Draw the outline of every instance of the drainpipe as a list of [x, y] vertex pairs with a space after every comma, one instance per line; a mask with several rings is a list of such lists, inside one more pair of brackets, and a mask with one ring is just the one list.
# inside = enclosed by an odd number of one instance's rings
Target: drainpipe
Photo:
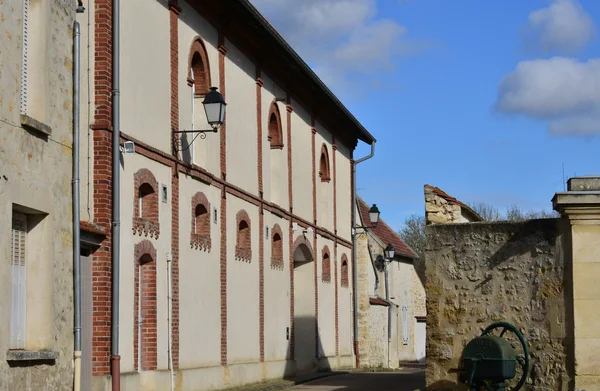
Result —
[[172, 255], [170, 252], [167, 256], [167, 296], [168, 300], [167, 304], [168, 330], [168, 354], [170, 377], [170, 390], [174, 391], [174, 370], [173, 366], [172, 343], [172, 264]]
[[112, 0], [112, 82], [113, 86], [112, 95], [112, 125], [113, 129], [112, 150], [112, 219], [111, 246], [112, 268], [111, 343], [111, 361], [112, 391], [120, 391], [120, 367], [119, 344], [119, 323], [120, 259], [120, 102], [120, 44], [120, 0]]
[[80, 176], [79, 172], [80, 154], [80, 25], [76, 20], [73, 25], [73, 61], [74, 65], [73, 70], [73, 169], [72, 188], [73, 200], [72, 207], [73, 229], [73, 253], [74, 305], [74, 390], [79, 391], [81, 386], [81, 358], [82, 354], [81, 347], [81, 279], [80, 264], [81, 260], [80, 255]]
[[357, 207], [356, 194], [356, 165], [373, 157], [375, 152], [375, 139], [371, 143], [371, 150], [370, 154], [360, 159], [356, 160], [352, 166], [352, 232], [353, 230], [352, 239], [352, 260], [354, 296], [353, 297], [353, 323], [354, 345], [355, 356], [356, 362], [356, 366], [359, 367], [360, 365], [358, 345], [358, 301], [356, 289], [357, 283], [357, 266], [356, 235], [356, 211]]
[[391, 337], [391, 323], [392, 305], [390, 302], [389, 289], [388, 270], [390, 259], [389, 261], [384, 259], [385, 281], [385, 292], [386, 300], [388, 303], [388, 328], [387, 332], [388, 336], [388, 347], [387, 351], [388, 355], [387, 366], [390, 367], [390, 359]]

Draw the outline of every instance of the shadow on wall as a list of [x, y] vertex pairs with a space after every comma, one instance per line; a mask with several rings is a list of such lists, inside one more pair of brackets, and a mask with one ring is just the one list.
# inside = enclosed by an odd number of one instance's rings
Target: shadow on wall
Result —
[[[294, 316], [294, 327], [290, 334], [288, 345], [287, 361], [284, 378], [287, 380], [298, 380], [295, 378], [320, 372], [331, 372], [331, 366], [329, 361], [324, 355], [321, 341], [316, 329], [316, 322], [314, 317], [310, 316]], [[294, 360], [288, 359], [292, 357], [292, 351]]]
[[462, 391], [467, 390], [467, 386], [463, 385], [446, 380], [441, 380], [430, 385], [427, 388], [428, 391]]

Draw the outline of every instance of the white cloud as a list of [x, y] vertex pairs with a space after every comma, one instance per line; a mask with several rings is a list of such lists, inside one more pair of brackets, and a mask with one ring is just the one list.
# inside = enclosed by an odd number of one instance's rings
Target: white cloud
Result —
[[550, 133], [555, 136], [580, 135], [588, 135], [600, 133], [600, 59], [593, 59], [583, 62], [568, 58], [560, 57], [555, 57], [550, 59], [543, 59], [520, 62], [514, 71], [503, 78], [499, 85], [496, 109], [506, 113], [517, 114], [550, 121], [549, 126]]
[[571, 53], [582, 49], [595, 36], [595, 27], [592, 20], [577, 0], [554, 0], [548, 7], [536, 10], [529, 14], [529, 21], [526, 39], [530, 45], [532, 44], [545, 52], [566, 53]]
[[358, 81], [375, 85], [382, 73], [393, 71], [398, 57], [415, 51], [418, 47], [405, 39], [406, 28], [393, 20], [377, 18], [377, 0], [250, 0], [258, 9], [323, 80], [327, 84], [334, 90], [360, 89]]

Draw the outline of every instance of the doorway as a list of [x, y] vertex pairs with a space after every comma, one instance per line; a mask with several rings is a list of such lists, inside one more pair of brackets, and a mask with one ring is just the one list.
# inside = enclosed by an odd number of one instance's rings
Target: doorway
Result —
[[296, 249], [293, 257], [294, 265], [294, 338], [296, 369], [296, 373], [301, 373], [313, 371], [316, 366], [316, 349], [315, 312], [315, 302], [314, 261], [310, 251], [305, 244], [300, 244]]

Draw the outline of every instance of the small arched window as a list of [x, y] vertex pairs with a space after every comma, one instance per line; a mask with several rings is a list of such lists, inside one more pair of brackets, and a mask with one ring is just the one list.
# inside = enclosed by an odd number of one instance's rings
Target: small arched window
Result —
[[281, 270], [283, 270], [284, 265], [283, 254], [283, 237], [281, 229], [277, 223], [272, 229], [271, 258], [271, 268]]
[[236, 217], [237, 223], [236, 253], [236, 258], [243, 261], [250, 262], [252, 257], [251, 246], [251, 232], [250, 219], [246, 211], [242, 210], [238, 212]]
[[268, 140], [270, 141], [270, 145], [271, 149], [283, 149], [283, 137], [281, 119], [278, 107], [276, 102], [272, 102], [269, 113], [268, 134]]
[[319, 167], [319, 175], [320, 177], [322, 182], [329, 182], [331, 179], [330, 169], [329, 156], [327, 148], [324, 143], [321, 150], [320, 162]]
[[137, 325], [141, 322], [142, 326], [139, 333], [137, 329], [134, 335], [134, 367], [139, 370], [146, 371], [157, 369], [157, 307], [156, 284], [156, 263], [157, 253], [151, 242], [146, 239], [134, 246], [134, 254], [136, 262], [134, 281], [134, 324]]
[[341, 263], [341, 286], [343, 287], [347, 287], [349, 286], [348, 267], [348, 260], [345, 254], [342, 256]]
[[146, 169], [140, 169], [134, 175], [135, 196], [134, 201], [133, 232], [142, 235], [158, 238], [159, 234], [159, 220], [158, 197], [158, 184], [154, 176], [150, 170]]
[[327, 246], [326, 245], [323, 249], [322, 254], [322, 281], [325, 282], [330, 282], [331, 280], [331, 267], [330, 252]]
[[211, 85], [210, 78], [210, 70], [207, 53], [203, 41], [198, 36], [192, 44], [189, 57], [188, 84], [194, 86], [194, 92], [196, 96], [202, 96], [208, 93]]
[[206, 197], [203, 193], [199, 192], [192, 198], [192, 216], [191, 239], [190, 243], [192, 248], [208, 251], [210, 251], [211, 246], [210, 229], [210, 205]]

